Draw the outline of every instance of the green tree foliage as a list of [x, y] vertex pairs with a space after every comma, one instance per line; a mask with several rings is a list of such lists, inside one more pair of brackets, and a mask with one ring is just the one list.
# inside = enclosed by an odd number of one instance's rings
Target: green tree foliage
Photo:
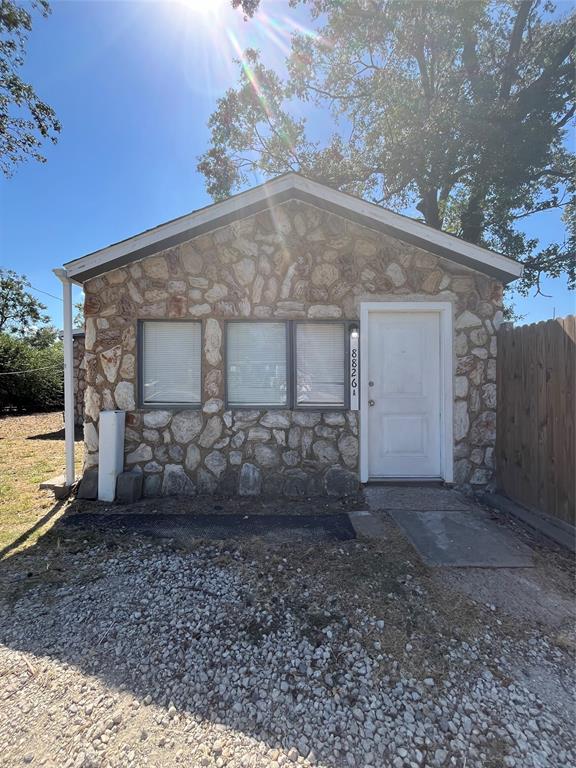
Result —
[[233, 9], [241, 8], [244, 14], [245, 18], [251, 18], [254, 14], [258, 8], [260, 4], [260, 0], [231, 0]]
[[0, 269], [0, 332], [24, 336], [34, 333], [37, 327], [46, 324], [50, 318], [45, 314], [46, 306], [42, 303], [27, 290], [31, 285], [25, 276], [19, 275], [13, 270]]
[[50, 347], [57, 343], [59, 339], [59, 330], [52, 326], [44, 326], [34, 330], [34, 331], [27, 336], [25, 340], [33, 347], [37, 349], [45, 349]]
[[[417, 210], [425, 223], [522, 260], [526, 271], [519, 290], [539, 286], [540, 276], [567, 274], [572, 288], [576, 280], [574, 212], [574, 156], [566, 148], [567, 132], [574, 118], [574, 53], [576, 16], [561, 16], [550, 1], [530, 0], [291, 0], [291, 5], [307, 5], [317, 34], [294, 34], [285, 78], [265, 65], [256, 50], [245, 51], [237, 86], [226, 91], [209, 121], [211, 146], [198, 163], [213, 197], [220, 200], [250, 181], [253, 173], [269, 176], [292, 170], [396, 210]], [[563, 208], [568, 234], [543, 250], [520, 227], [535, 212]], [[301, 104], [332, 116], [333, 130], [326, 141], [312, 140]], [[248, 17], [257, 10], [257, 1], [244, 10]]]
[[45, 17], [50, 13], [50, 7], [47, 0], [33, 0], [29, 3], [20, 4], [12, 0], [0, 0], [0, 168], [5, 175], [9, 176], [17, 164], [30, 158], [44, 163], [45, 159], [39, 152], [42, 142], [47, 139], [55, 143], [61, 127], [52, 108], [39, 99], [32, 86], [21, 78], [19, 73], [24, 62], [26, 39], [32, 27], [32, 11], [37, 10]]
[[84, 329], [85, 324], [84, 305], [84, 301], [82, 300], [74, 304], [75, 313], [73, 319], [73, 327], [76, 329]]
[[0, 332], [0, 412], [9, 411], [41, 411], [61, 408], [63, 404], [63, 343], [57, 342], [45, 347], [38, 348], [23, 340]]
[[26, 278], [11, 270], [0, 270], [0, 412], [7, 410], [25, 411], [54, 409], [63, 406], [63, 348], [57, 329], [47, 324], [50, 318], [45, 313], [46, 307], [27, 290], [31, 285]]

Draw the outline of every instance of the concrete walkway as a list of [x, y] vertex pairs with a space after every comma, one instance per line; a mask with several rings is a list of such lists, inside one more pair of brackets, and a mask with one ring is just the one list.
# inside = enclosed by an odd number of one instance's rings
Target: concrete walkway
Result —
[[504, 523], [500, 523], [495, 514], [488, 512], [472, 502], [455, 490], [425, 486], [417, 487], [387, 486], [367, 486], [365, 493], [371, 512], [375, 514], [386, 512], [391, 516], [403, 531], [425, 563], [431, 566], [457, 567], [522, 568], [533, 566], [532, 552]]

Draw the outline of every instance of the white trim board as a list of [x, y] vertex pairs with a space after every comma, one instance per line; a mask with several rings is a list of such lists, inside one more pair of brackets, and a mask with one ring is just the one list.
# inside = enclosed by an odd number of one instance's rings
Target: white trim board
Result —
[[[448, 483], [453, 482], [453, 411], [454, 407], [453, 398], [454, 361], [453, 350], [453, 307], [451, 302], [415, 301], [406, 302], [391, 301], [387, 302], [361, 302], [360, 308], [360, 483], [369, 483], [368, 440], [368, 419], [369, 415], [368, 396], [368, 388], [365, 384], [368, 380], [369, 316], [370, 312], [405, 312], [413, 314], [417, 312], [437, 312], [440, 316], [440, 357], [442, 413], [441, 418], [441, 465], [442, 475], [440, 479]], [[374, 480], [381, 481], [383, 477]]]
[[82, 283], [88, 279], [185, 241], [191, 238], [290, 199], [297, 199], [359, 222], [365, 226], [381, 230], [395, 237], [489, 275], [507, 283], [521, 276], [523, 267], [519, 262], [497, 253], [467, 242], [417, 221], [293, 173], [288, 173], [261, 185], [211, 205], [69, 262], [65, 265], [68, 277]]

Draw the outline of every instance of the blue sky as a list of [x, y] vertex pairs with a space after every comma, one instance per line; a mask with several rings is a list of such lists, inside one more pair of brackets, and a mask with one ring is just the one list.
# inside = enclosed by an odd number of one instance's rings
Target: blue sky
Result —
[[[59, 296], [61, 288], [51, 270], [67, 261], [212, 202], [204, 190], [204, 179], [196, 170], [197, 157], [208, 147], [209, 135], [206, 124], [219, 96], [238, 78], [230, 32], [243, 48], [250, 45], [263, 50], [266, 62], [280, 65], [291, 24], [306, 17], [289, 9], [287, 0], [264, 0], [265, 17], [248, 23], [223, 0], [189, 0], [185, 2], [107, 1], [75, 0], [53, 3], [53, 14], [46, 20], [37, 17], [29, 41], [24, 76], [32, 82], [38, 94], [54, 108], [63, 126], [58, 145], [45, 147], [46, 164], [28, 163], [19, 167], [12, 178], [0, 181], [0, 265], [26, 274], [35, 287]], [[574, 295], [567, 291], [565, 280], [546, 280], [542, 289], [552, 297], [514, 298], [516, 310], [530, 322], [575, 312]], [[558, 212], [548, 212], [530, 220], [527, 229], [545, 244], [554, 239], [562, 226]], [[62, 323], [62, 302], [38, 292], [57, 325]], [[197, 6], [222, 5], [214, 15], [198, 12]]]

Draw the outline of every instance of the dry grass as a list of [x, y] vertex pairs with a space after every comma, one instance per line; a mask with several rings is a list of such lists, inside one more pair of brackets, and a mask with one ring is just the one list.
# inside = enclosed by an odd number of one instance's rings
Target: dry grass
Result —
[[[58, 514], [50, 515], [57, 505], [52, 492], [39, 491], [39, 483], [64, 472], [65, 466], [64, 449], [63, 418], [61, 412], [20, 416], [11, 416], [0, 418], [0, 554], [23, 536], [21, 547], [32, 545], [53, 524]], [[76, 442], [76, 467], [78, 472], [81, 466], [82, 442]], [[59, 505], [57, 512], [61, 512], [63, 505]]]

